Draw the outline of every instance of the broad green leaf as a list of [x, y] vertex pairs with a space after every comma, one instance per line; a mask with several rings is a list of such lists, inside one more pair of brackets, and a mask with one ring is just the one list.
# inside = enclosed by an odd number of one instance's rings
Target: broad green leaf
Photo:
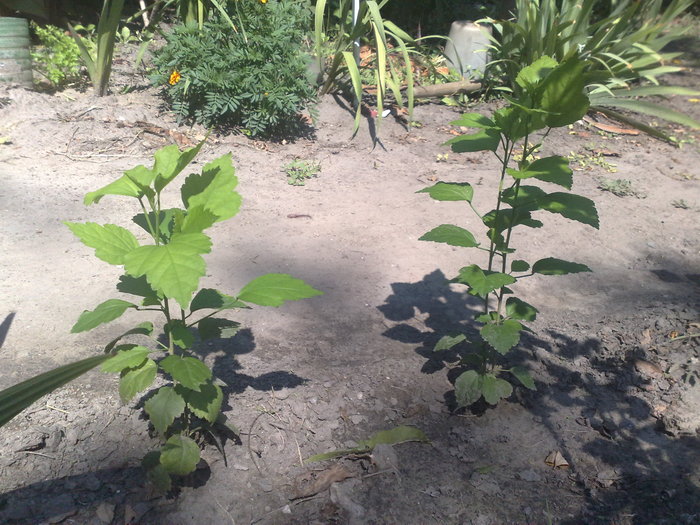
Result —
[[123, 370], [129, 368], [137, 368], [144, 363], [151, 350], [148, 348], [141, 346], [136, 346], [127, 350], [122, 350], [101, 365], [101, 371], [108, 373], [119, 373]]
[[451, 183], [439, 182], [434, 185], [418, 191], [417, 193], [428, 193], [433, 200], [442, 201], [464, 201], [471, 202], [474, 193], [473, 188], [469, 183]]
[[545, 123], [550, 127], [562, 127], [573, 123], [582, 118], [588, 109], [589, 105], [588, 97], [584, 94], [584, 85], [583, 70], [586, 63], [576, 58], [572, 58], [555, 68], [545, 79], [542, 83], [541, 108], [550, 113], [545, 118]]
[[200, 233], [213, 225], [217, 221], [217, 217], [213, 213], [202, 206], [198, 205], [189, 208], [180, 226], [179, 231], [183, 233]]
[[174, 344], [183, 349], [190, 348], [194, 342], [194, 336], [181, 319], [173, 319], [164, 326], [165, 333], [171, 335]]
[[479, 113], [466, 113], [461, 115], [459, 119], [450, 122], [451, 125], [472, 128], [482, 128], [487, 129], [496, 127], [495, 123], [490, 119]]
[[528, 270], [529, 270], [530, 266], [526, 261], [522, 260], [513, 260], [511, 263], [511, 272], [524, 272]]
[[156, 233], [162, 241], [167, 242], [172, 235], [175, 221], [177, 216], [182, 215], [182, 210], [175, 208], [169, 208], [171, 209], [161, 210], [158, 216], [158, 221], [154, 212], [150, 212], [146, 215], [143, 213], [136, 214], [131, 220], [145, 231], [150, 234], [152, 233], [149, 227], [150, 222]]
[[460, 375], [455, 382], [455, 390], [456, 400], [459, 407], [467, 407], [478, 401], [482, 394], [482, 386], [484, 376], [473, 370], [468, 370]]
[[516, 78], [516, 83], [520, 86], [528, 91], [530, 91], [539, 84], [542, 79], [546, 78], [549, 74], [558, 64], [558, 62], [549, 56], [542, 56], [530, 65], [527, 66], [520, 70]]
[[127, 274], [120, 276], [117, 286], [117, 290], [121, 292], [146, 298], [153, 300], [158, 300], [158, 295], [148, 283], [145, 275], [137, 278]]
[[101, 225], [92, 222], [84, 223], [77, 223], [65, 222], [64, 224], [87, 246], [95, 249], [95, 255], [100, 259], [111, 264], [118, 265], [122, 265], [126, 254], [139, 247], [139, 244], [134, 235], [129, 231], [119, 226], [111, 224]]
[[135, 308], [138, 306], [129, 302], [117, 299], [110, 299], [100, 304], [92, 311], [84, 311], [80, 316], [78, 320], [71, 330], [71, 333], [78, 333], [90, 330], [104, 323], [110, 322], [118, 318], [129, 308]]
[[313, 288], [300, 279], [297, 279], [287, 274], [267, 274], [253, 280], [243, 287], [238, 297], [240, 300], [264, 306], [280, 306], [286, 301], [307, 298], [324, 294], [322, 292]]
[[201, 386], [200, 391], [196, 391], [186, 388], [181, 385], [176, 385], [175, 390], [185, 401], [188, 407], [196, 416], [206, 420], [210, 423], [214, 423], [217, 419], [223, 402], [223, 393], [220, 387], [210, 382], [208, 382]]
[[195, 441], [185, 436], [177, 435], [169, 438], [161, 450], [160, 459], [160, 463], [169, 473], [177, 475], [186, 475], [194, 471], [200, 458], [200, 451], [199, 447]]
[[146, 401], [144, 408], [156, 430], [163, 436], [166, 431], [178, 416], [183, 414], [185, 407], [185, 401], [182, 396], [175, 391], [173, 387], [163, 386], [151, 398]]
[[212, 377], [212, 372], [203, 362], [196, 358], [192, 357], [185, 357], [174, 355], [170, 355], [163, 359], [159, 364], [160, 368], [170, 374], [174, 380], [182, 384], [191, 390], [200, 391], [200, 387]]
[[124, 173], [123, 176], [109, 184], [93, 192], [89, 192], [84, 199], [84, 204], [89, 205], [93, 203], [98, 203], [103, 196], [110, 195], [130, 196], [138, 198], [143, 197], [146, 193], [146, 189], [153, 180], [154, 174], [151, 170], [140, 165]]
[[507, 169], [507, 172], [516, 179], [524, 179], [532, 177], [542, 181], [554, 183], [564, 187], [567, 189], [571, 189], [573, 182], [572, 171], [566, 158], [559, 156], [552, 156], [536, 160], [522, 170]]
[[[147, 478], [157, 489], [163, 493], [170, 491], [172, 487], [172, 480], [170, 475], [164, 466], [159, 464], [151, 468], [146, 469]], [[156, 452], [158, 455], [158, 460], [160, 457], [160, 453]]]
[[153, 324], [150, 322], [144, 322], [131, 329], [123, 333], [108, 343], [105, 347], [105, 353], [109, 353], [121, 339], [127, 336], [132, 335], [150, 335], [153, 331]]
[[449, 350], [458, 344], [466, 340], [466, 336], [463, 334], [459, 334], [455, 336], [447, 335], [442, 337], [436, 344], [433, 351]]
[[539, 200], [540, 198], [546, 196], [546, 192], [537, 186], [523, 185], [519, 185], [515, 187], [508, 188], [502, 192], [502, 200], [513, 208], [517, 207], [519, 212], [539, 210]]
[[202, 340], [213, 339], [213, 338], [220, 339], [229, 338], [235, 336], [240, 329], [241, 324], [227, 319], [207, 317], [199, 321], [198, 325], [199, 335]]
[[0, 392], [0, 428], [18, 414], [37, 400], [87, 372], [108, 359], [110, 355], [104, 354], [85, 359], [56, 368], [19, 383]]
[[420, 237], [419, 240], [445, 243], [452, 246], [465, 247], [476, 247], [480, 245], [475, 239], [472, 233], [467, 230], [457, 226], [449, 224], [444, 224], [437, 227]]
[[483, 339], [497, 351], [502, 354], [507, 353], [512, 348], [517, 345], [520, 340], [520, 333], [523, 328], [522, 324], [515, 320], [508, 319], [498, 323], [489, 323], [480, 328], [480, 332]]
[[199, 206], [213, 214], [220, 221], [233, 217], [240, 209], [241, 197], [235, 190], [238, 182], [232, 162], [231, 154], [227, 154], [205, 165], [201, 174], [192, 174], [188, 176], [181, 189], [182, 200], [185, 206], [189, 210]]
[[589, 272], [593, 271], [589, 267], [583, 264], [561, 260], [556, 258], [545, 258], [535, 262], [532, 269], [533, 273], [536, 273], [544, 275], [563, 275], [572, 273]]
[[529, 109], [523, 107], [511, 100], [511, 104], [494, 112], [494, 119], [503, 135], [507, 137], [510, 141], [515, 142], [523, 138], [529, 134], [545, 127], [544, 118], [544, 113]]
[[157, 372], [157, 365], [152, 359], [148, 358], [143, 364], [138, 367], [123, 370], [121, 374], [119, 388], [120, 396], [123, 402], [128, 402], [138, 393], [149, 387], [155, 379]]
[[234, 297], [224, 294], [217, 290], [209, 288], [202, 288], [194, 297], [190, 305], [190, 310], [192, 312], [203, 309], [210, 309], [219, 310], [245, 308], [249, 308], [248, 305]]
[[511, 318], [516, 320], [531, 321], [535, 321], [538, 310], [530, 304], [515, 297], [509, 297], [506, 302], [506, 315]]
[[533, 379], [525, 368], [521, 366], [515, 366], [511, 368], [510, 373], [517, 378], [522, 385], [531, 390], [537, 390]]
[[138, 277], [145, 275], [148, 282], [154, 290], [166, 297], [173, 297], [184, 310], [189, 305], [193, 292], [197, 289], [200, 277], [204, 275], [206, 267], [205, 262], [201, 255], [210, 251], [211, 241], [206, 235], [199, 233], [173, 234], [169, 244], [156, 246], [141, 246], [127, 255], [125, 263], [125, 269], [131, 276]]
[[501, 399], [505, 399], [511, 395], [513, 390], [512, 386], [508, 381], [498, 378], [491, 374], [487, 374], [483, 376], [482, 391], [484, 398], [489, 404], [494, 405], [498, 403]]
[[[543, 226], [542, 222], [532, 218], [531, 213], [526, 209], [531, 207], [534, 208], [538, 205], [537, 201], [530, 201], [524, 196], [520, 198], [514, 203], [518, 209], [502, 209], [497, 212], [493, 210], [482, 216], [482, 220], [487, 227], [499, 233], [504, 231], [511, 227], [521, 225], [533, 228], [539, 228]], [[504, 202], [512, 200], [504, 196]], [[501, 250], [499, 242], [499, 246], [498, 250]]]
[[579, 195], [556, 192], [547, 195], [537, 200], [541, 209], [554, 213], [559, 214], [569, 219], [577, 221], [592, 226], [597, 229], [599, 228], [599, 218], [593, 201], [589, 199]]
[[500, 143], [500, 133], [495, 129], [490, 128], [481, 130], [473, 134], [467, 135], [461, 135], [450, 140], [445, 143], [450, 145], [453, 152], [459, 153], [485, 151], [496, 151]]
[[157, 174], [155, 180], [154, 187], [158, 193], [181, 172], [194, 158], [198, 153], [206, 140], [206, 138], [195, 146], [182, 152], [179, 149], [177, 145], [172, 145], [166, 146], [158, 150], [154, 155], [155, 159], [153, 171]]
[[510, 275], [496, 272], [486, 275], [483, 270], [476, 265], [471, 265], [460, 269], [457, 281], [467, 285], [470, 287], [469, 293], [473, 295], [484, 297], [491, 292], [500, 288], [506, 285], [515, 283], [516, 279]]

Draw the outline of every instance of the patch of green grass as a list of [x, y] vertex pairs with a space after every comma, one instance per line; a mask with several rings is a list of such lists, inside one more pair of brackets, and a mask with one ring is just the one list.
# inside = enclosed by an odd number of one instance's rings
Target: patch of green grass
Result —
[[624, 179], [617, 179], [601, 178], [599, 180], [598, 189], [612, 193], [618, 197], [622, 197], [633, 196], [639, 198], [646, 198], [645, 194], [634, 189], [630, 180]]

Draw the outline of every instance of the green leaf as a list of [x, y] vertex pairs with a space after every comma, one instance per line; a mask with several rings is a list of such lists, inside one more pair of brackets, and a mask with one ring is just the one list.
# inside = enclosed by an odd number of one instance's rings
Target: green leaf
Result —
[[153, 234], [149, 228], [149, 221], [154, 227], [156, 233], [163, 242], [167, 242], [171, 238], [174, 228], [174, 224], [177, 216], [182, 215], [182, 210], [175, 208], [169, 208], [171, 209], [161, 210], [158, 216], [158, 221], [154, 212], [150, 212], [146, 215], [143, 213], [136, 214], [131, 220], [148, 233]]
[[533, 379], [525, 368], [521, 366], [515, 366], [511, 368], [510, 372], [513, 376], [517, 378], [520, 383], [527, 388], [531, 390], [537, 390]]
[[659, 118], [695, 129], [700, 128], [700, 122], [687, 114], [647, 101], [615, 97], [595, 97], [595, 106], [602, 106], [623, 109]]
[[85, 206], [94, 203], [98, 203], [103, 196], [110, 195], [130, 196], [131, 197], [140, 198], [146, 195], [149, 186], [155, 176], [153, 172], [141, 165], [123, 173], [125, 174], [115, 181], [93, 192], [86, 194], [84, 201]]
[[203, 362], [196, 358], [171, 355], [162, 360], [159, 364], [160, 368], [170, 374], [174, 380], [182, 384], [191, 390], [200, 391], [200, 387], [212, 377], [212, 372]]
[[593, 201], [587, 198], [578, 195], [556, 192], [547, 195], [537, 200], [541, 209], [554, 213], [559, 214], [569, 219], [577, 221], [592, 226], [597, 229], [599, 228], [599, 218]]
[[144, 335], [149, 336], [153, 331], [153, 324], [150, 322], [144, 322], [131, 329], [123, 333], [108, 343], [105, 347], [105, 353], [109, 353], [121, 339], [127, 336], [132, 335]]
[[476, 265], [471, 265], [460, 269], [457, 281], [467, 285], [470, 287], [469, 293], [473, 295], [484, 297], [491, 292], [504, 286], [516, 282], [515, 278], [507, 274], [499, 273], [495, 272], [487, 275]]
[[127, 274], [120, 276], [117, 286], [117, 290], [121, 292], [146, 298], [155, 303], [157, 303], [158, 295], [148, 283], [145, 275], [137, 278]]
[[56, 368], [14, 385], [0, 392], [0, 428], [18, 414], [37, 400], [87, 372], [108, 359], [110, 355], [105, 354], [88, 358]]
[[419, 240], [445, 243], [452, 246], [465, 247], [476, 247], [480, 245], [475, 239], [472, 233], [467, 230], [457, 226], [449, 224], [444, 224], [437, 227], [420, 237]]
[[534, 321], [538, 312], [536, 308], [526, 302], [514, 297], [509, 297], [506, 302], [506, 315], [512, 319], [528, 321]]
[[541, 109], [550, 113], [545, 118], [545, 123], [550, 127], [562, 127], [573, 123], [582, 118], [588, 109], [589, 105], [588, 97], [584, 94], [584, 78], [582, 73], [586, 63], [576, 58], [572, 58], [555, 68], [545, 79], [542, 84]]
[[199, 233], [181, 233], [173, 235], [169, 244], [156, 246], [141, 246], [127, 255], [125, 263], [125, 269], [131, 276], [138, 277], [145, 275], [148, 282], [156, 292], [160, 292], [163, 296], [174, 298], [184, 310], [189, 305], [192, 294], [198, 287], [200, 277], [204, 275], [206, 267], [205, 261], [200, 254], [209, 253], [211, 246], [211, 240], [206, 235]]
[[122, 265], [124, 262], [125, 255], [139, 247], [138, 241], [132, 233], [124, 228], [111, 224], [101, 225], [90, 222], [82, 224], [78, 223], [64, 222], [65, 225], [87, 246], [95, 249], [95, 255], [100, 259], [111, 264], [118, 265]]
[[203, 309], [210, 309], [219, 310], [245, 308], [249, 308], [247, 304], [234, 297], [225, 294], [215, 289], [207, 288], [203, 288], [195, 295], [190, 305], [190, 311], [192, 312]]
[[155, 362], [149, 358], [139, 367], [123, 370], [121, 374], [119, 388], [120, 396], [123, 402], [128, 402], [138, 393], [149, 387], [155, 379], [157, 372], [157, 366]]
[[127, 350], [122, 350], [101, 365], [101, 371], [108, 373], [116, 373], [128, 368], [137, 368], [142, 365], [147, 358], [151, 350], [148, 348], [141, 346], [136, 346]]
[[154, 187], [158, 193], [170, 182], [191, 162], [201, 149], [206, 140], [206, 138], [195, 146], [182, 152], [181, 153], [177, 145], [172, 145], [166, 146], [158, 150], [155, 154], [155, 159], [153, 171], [157, 174], [155, 180]]
[[117, 299], [110, 299], [100, 304], [92, 311], [84, 311], [80, 316], [78, 320], [71, 330], [71, 333], [78, 333], [90, 330], [104, 323], [110, 322], [118, 318], [129, 308], [135, 308], [138, 306], [129, 302]]
[[448, 350], [460, 343], [467, 340], [465, 334], [459, 334], [455, 336], [447, 335], [442, 337], [436, 344], [434, 348], [434, 351]]
[[549, 56], [542, 56], [530, 65], [521, 69], [516, 78], [516, 83], [526, 90], [530, 91], [540, 83], [543, 79], [547, 77], [552, 70], [558, 65], [558, 62]]
[[198, 324], [199, 335], [202, 340], [212, 339], [214, 338], [221, 339], [233, 337], [239, 331], [241, 324], [227, 319], [206, 317], [208, 318], [201, 319]]
[[202, 418], [210, 423], [214, 423], [217, 419], [223, 402], [223, 393], [220, 387], [210, 382], [208, 382], [201, 386], [200, 391], [195, 391], [187, 388], [181, 385], [176, 385], [175, 390], [185, 401], [189, 409], [198, 417]]
[[517, 345], [520, 339], [520, 333], [523, 328], [522, 324], [515, 320], [508, 319], [498, 323], [490, 323], [483, 326], [480, 330], [482, 338], [501, 354], [505, 354], [512, 348]]
[[160, 459], [160, 463], [169, 473], [177, 475], [186, 475], [194, 471], [200, 458], [200, 452], [199, 447], [195, 441], [185, 436], [177, 435], [169, 438], [161, 450]]
[[[158, 464], [146, 470], [147, 479], [160, 491], [164, 493], [170, 491], [172, 487], [172, 480], [170, 475], [163, 465]], [[157, 454], [158, 462], [160, 459], [160, 452], [155, 452]]]
[[455, 390], [456, 400], [459, 407], [467, 407], [478, 401], [482, 394], [483, 375], [480, 374], [474, 370], [468, 370], [460, 375], [455, 382]]
[[175, 391], [173, 387], [163, 386], [151, 398], [146, 401], [144, 408], [156, 430], [163, 436], [166, 431], [178, 416], [183, 414], [185, 407], [185, 401], [181, 395]]
[[524, 272], [528, 270], [529, 270], [530, 266], [526, 261], [522, 260], [513, 260], [511, 263], [511, 272]]
[[572, 171], [566, 158], [559, 156], [552, 156], [536, 160], [522, 170], [507, 169], [507, 172], [516, 179], [524, 179], [532, 177], [542, 181], [554, 183], [564, 187], [567, 189], [571, 189], [573, 182]]
[[461, 135], [453, 138], [445, 143], [450, 145], [453, 152], [459, 153], [485, 151], [496, 151], [500, 143], [500, 134], [497, 129], [490, 128], [481, 130], [476, 133], [468, 135]]
[[495, 123], [490, 119], [479, 113], [466, 113], [461, 115], [459, 119], [450, 122], [451, 125], [472, 128], [482, 128], [487, 129], [496, 127]]
[[240, 300], [264, 306], [280, 306], [286, 301], [307, 298], [324, 294], [322, 292], [315, 289], [308, 285], [303, 281], [292, 277], [286, 274], [267, 274], [253, 280], [243, 287], [239, 295]]
[[211, 212], [200, 205], [189, 208], [180, 226], [180, 232], [185, 233], [200, 233], [213, 225], [217, 221], [217, 217]]
[[584, 272], [591, 272], [592, 270], [587, 266], [583, 264], [566, 261], [555, 258], [545, 258], [534, 263], [532, 271], [539, 274], [546, 275], [561, 275]]
[[[514, 208], [518, 208], [518, 213], [516, 217], [524, 216], [522, 212], [539, 210], [539, 199], [547, 195], [540, 187], [525, 185], [520, 185], [516, 187], [508, 188], [502, 192], [502, 200]], [[509, 221], [511, 216], [505, 217]], [[488, 215], [491, 216], [490, 212]]]
[[[544, 224], [540, 221], [532, 218], [531, 213], [526, 209], [537, 206], [537, 201], [528, 201], [526, 196], [523, 196], [521, 200], [520, 196], [513, 204], [519, 209], [502, 209], [497, 212], [493, 210], [483, 216], [482, 220], [485, 225], [499, 233], [504, 231], [511, 227], [521, 225], [533, 228], [539, 228]], [[510, 204], [512, 200], [508, 197], [504, 196], [503, 201]], [[497, 242], [498, 250], [503, 250], [500, 242]]]
[[192, 174], [188, 176], [181, 189], [182, 200], [188, 211], [198, 206], [210, 212], [220, 221], [233, 217], [240, 210], [241, 196], [234, 190], [238, 183], [232, 163], [231, 154], [227, 154], [205, 165], [201, 174]]
[[194, 336], [182, 320], [174, 319], [165, 325], [164, 328], [165, 333], [171, 335], [174, 344], [183, 349], [190, 348], [194, 342]]
[[472, 186], [468, 183], [451, 183], [439, 182], [434, 185], [420, 190], [416, 193], [428, 193], [433, 200], [442, 201], [464, 201], [471, 202], [474, 191]]
[[501, 399], [505, 399], [511, 395], [513, 390], [512, 386], [508, 381], [498, 378], [491, 374], [487, 374], [483, 376], [482, 391], [484, 398], [489, 404], [494, 405], [498, 403]]

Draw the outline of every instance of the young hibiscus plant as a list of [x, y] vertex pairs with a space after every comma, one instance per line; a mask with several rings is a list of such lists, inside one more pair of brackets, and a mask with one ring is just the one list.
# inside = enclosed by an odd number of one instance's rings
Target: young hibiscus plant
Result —
[[[173, 477], [193, 472], [200, 459], [199, 439], [206, 434], [213, 435], [214, 426], [226, 424], [221, 409], [224, 398], [223, 383], [198, 356], [194, 349], [199, 341], [233, 336], [240, 324], [219, 315], [226, 311], [247, 308], [251, 305], [280, 306], [286, 301], [308, 298], [322, 293], [302, 281], [285, 274], [267, 274], [252, 280], [235, 295], [229, 295], [212, 288], [198, 288], [206, 269], [205, 255], [211, 251], [212, 241], [205, 231], [216, 223], [229, 219], [238, 213], [242, 200], [236, 191], [237, 181], [230, 153], [207, 163], [200, 172], [187, 175], [180, 189], [181, 207], [167, 208], [162, 207], [161, 194], [190, 163], [202, 147], [203, 143], [182, 152], [173, 144], [156, 152], [153, 168], [138, 165], [107, 186], [85, 195], [85, 205], [96, 204], [105, 196], [129, 197], [138, 203], [139, 211], [132, 220], [141, 230], [140, 237], [120, 225], [66, 222], [70, 230], [102, 260], [125, 269], [115, 288], [133, 299], [113, 298], [82, 314], [72, 329], [73, 333], [84, 332], [119, 318], [128, 310], [158, 312], [162, 315], [162, 337], [153, 337], [155, 326], [150, 321], [138, 324], [110, 342], [104, 350], [108, 358], [101, 363], [102, 371], [120, 374], [119, 393], [125, 403], [151, 388], [157, 376], [161, 376], [160, 386], [149, 393], [144, 409], [153, 426], [164, 442], [160, 450], [148, 453], [144, 459], [149, 478], [159, 487], [169, 490]], [[148, 340], [148, 345], [128, 341]]]
[[[515, 257], [517, 233], [525, 228], [541, 228], [544, 224], [533, 215], [542, 211], [556, 214], [598, 229], [599, 221], [594, 203], [589, 199], [569, 192], [573, 181], [567, 158], [557, 155], [536, 159], [534, 153], [539, 150], [551, 129], [574, 123], [586, 113], [590, 103], [584, 92], [583, 63], [574, 58], [560, 64], [551, 58], [543, 57], [520, 71], [516, 79], [518, 88], [506, 107], [498, 110], [489, 118], [478, 113], [465, 114], [452, 125], [478, 129], [476, 133], [462, 135], [447, 141], [453, 152], [460, 153], [491, 151], [499, 161], [498, 186], [494, 209], [481, 214], [474, 204], [474, 187], [467, 182], [441, 182], [421, 190], [436, 201], [463, 201], [487, 230], [482, 242], [470, 231], [454, 224], [442, 224], [424, 235], [419, 239], [483, 251], [488, 255], [485, 267], [473, 264], [463, 267], [451, 282], [466, 285], [469, 294], [483, 299], [483, 311], [475, 318], [479, 326], [479, 340], [471, 343], [463, 333], [445, 335], [438, 342], [434, 350], [459, 349], [466, 370], [455, 381], [456, 400], [461, 407], [471, 405], [482, 398], [491, 405], [510, 396], [513, 390], [511, 383], [500, 376], [507, 372], [527, 388], [535, 389], [534, 381], [525, 368], [518, 366], [507, 367], [502, 364], [503, 357], [520, 342], [521, 332], [528, 329], [526, 323], [534, 321], [538, 312], [535, 307], [515, 296], [512, 288], [518, 281], [537, 275], [551, 276], [591, 271], [586, 265], [551, 257], [542, 258], [531, 264]], [[549, 191], [556, 186], [568, 191]], [[545, 183], [544, 188], [533, 183]]]

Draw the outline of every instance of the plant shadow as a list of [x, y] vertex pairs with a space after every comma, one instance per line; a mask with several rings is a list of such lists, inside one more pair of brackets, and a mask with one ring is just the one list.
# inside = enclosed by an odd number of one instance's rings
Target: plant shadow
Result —
[[[601, 322], [597, 327], [580, 326], [572, 321], [568, 335], [556, 329], [522, 334], [520, 344], [508, 354], [508, 364], [523, 364], [535, 373], [537, 392], [515, 386], [513, 397], [556, 442], [558, 449], [571, 465], [571, 490], [582, 495], [584, 503], [574, 517], [560, 518], [560, 523], [616, 523], [647, 524], [696, 523], [700, 515], [700, 439], [695, 435], [670, 436], [660, 424], [655, 399], [670, 401], [657, 382], [639, 372], [634, 365], [640, 359], [653, 361], [654, 357], [635, 331], [639, 327], [622, 325], [618, 331]], [[473, 315], [481, 311], [480, 301], [447, 285], [447, 280], [439, 269], [417, 282], [391, 284], [393, 292], [379, 308], [387, 320], [398, 323], [384, 332], [383, 336], [415, 346], [414, 351], [425, 359], [421, 372], [431, 374], [447, 368], [447, 378], [453, 383], [461, 368], [453, 366], [458, 356], [449, 352], [436, 352], [432, 349], [441, 336], [458, 332], [476, 336]], [[454, 411], [454, 391], [444, 393], [446, 404]], [[478, 416], [491, 407], [483, 403], [470, 407]], [[547, 488], [542, 486], [542, 498], [547, 499]]]

